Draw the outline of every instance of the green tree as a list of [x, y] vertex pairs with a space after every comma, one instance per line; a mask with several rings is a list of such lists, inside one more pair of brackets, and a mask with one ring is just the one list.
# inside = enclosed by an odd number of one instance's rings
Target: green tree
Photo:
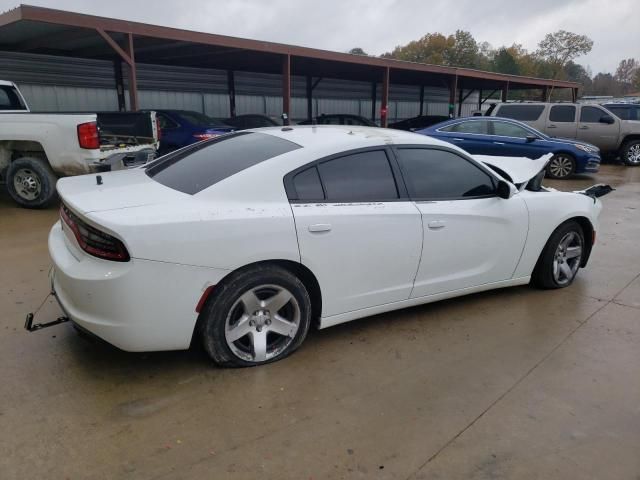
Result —
[[446, 65], [473, 68], [477, 67], [478, 63], [479, 48], [476, 41], [470, 32], [461, 30], [457, 30], [454, 35], [448, 38], [449, 47], [445, 50], [444, 55]]
[[479, 48], [477, 43], [469, 32], [459, 30], [453, 35], [445, 36], [440, 33], [429, 33], [418, 40], [412, 41], [405, 45], [395, 47], [393, 51], [383, 54], [382, 57], [422, 63], [475, 68], [478, 64]]
[[493, 59], [492, 66], [492, 70], [496, 72], [508, 74], [519, 75], [520, 73], [519, 65], [514, 57], [507, 48], [501, 47], [496, 53]]
[[363, 49], [359, 47], [355, 47], [355, 48], [350, 49], [347, 53], [354, 55], [362, 55], [366, 56], [368, 55]]

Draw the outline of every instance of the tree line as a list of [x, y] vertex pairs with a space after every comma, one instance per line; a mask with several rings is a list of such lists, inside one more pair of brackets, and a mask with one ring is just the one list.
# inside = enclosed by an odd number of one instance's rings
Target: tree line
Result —
[[[478, 42], [469, 31], [457, 30], [454, 34], [446, 36], [440, 33], [428, 33], [421, 38], [400, 46], [396, 46], [392, 51], [382, 54], [380, 57], [422, 63], [471, 68], [500, 73], [554, 79], [574, 81], [582, 84], [581, 95], [607, 95], [620, 96], [640, 91], [640, 62], [633, 58], [621, 60], [615, 74], [601, 72], [593, 75], [589, 68], [576, 63], [576, 59], [590, 52], [594, 43], [588, 36], [562, 30], [547, 34], [539, 43], [536, 51], [529, 51], [519, 44], [495, 48], [487, 42]], [[348, 53], [362, 55], [368, 55], [360, 48], [353, 48]]]

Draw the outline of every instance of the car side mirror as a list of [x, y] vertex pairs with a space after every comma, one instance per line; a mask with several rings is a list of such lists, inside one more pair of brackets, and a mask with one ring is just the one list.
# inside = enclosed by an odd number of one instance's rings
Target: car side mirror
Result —
[[615, 123], [615, 122], [614, 118], [610, 115], [606, 115], [606, 114], [602, 116], [599, 121], [600, 123], [609, 124], [609, 125]]
[[503, 180], [499, 180], [497, 187], [496, 192], [499, 197], [503, 199], [508, 199], [512, 197], [515, 192], [515, 187], [513, 187], [507, 182]]
[[534, 135], [527, 135], [526, 138], [527, 143], [529, 143], [533, 142], [538, 139], [538, 137]]

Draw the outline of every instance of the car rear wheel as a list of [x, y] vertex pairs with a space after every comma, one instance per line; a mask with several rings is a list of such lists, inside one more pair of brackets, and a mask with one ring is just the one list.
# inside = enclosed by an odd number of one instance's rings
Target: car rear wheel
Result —
[[50, 204], [57, 196], [55, 187], [57, 181], [57, 177], [45, 160], [29, 157], [22, 157], [13, 161], [9, 166], [7, 170], [6, 183], [7, 189], [11, 197], [22, 207], [35, 209], [39, 208], [43, 208]]
[[624, 144], [621, 151], [621, 157], [625, 164], [629, 166], [640, 166], [640, 140], [633, 140]]
[[306, 337], [311, 322], [311, 306], [309, 294], [301, 281], [287, 270], [274, 266], [263, 266], [235, 274], [216, 288], [214, 295], [207, 303], [203, 311], [202, 336], [205, 349], [215, 363], [223, 366], [238, 367], [254, 366], [277, 361], [289, 355], [299, 347]]
[[574, 280], [581, 265], [586, 250], [583, 230], [577, 222], [569, 221], [558, 227], [550, 237], [539, 259], [532, 276], [533, 283], [538, 287], [550, 289], [563, 288], [569, 286]]
[[553, 156], [547, 166], [547, 177], [555, 179], [564, 179], [568, 178], [574, 174], [576, 166], [575, 160], [570, 154], [560, 153]]

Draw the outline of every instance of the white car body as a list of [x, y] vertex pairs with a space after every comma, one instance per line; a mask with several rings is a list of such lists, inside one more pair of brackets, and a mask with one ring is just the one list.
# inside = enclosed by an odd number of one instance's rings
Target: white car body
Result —
[[[62, 308], [73, 322], [126, 351], [188, 349], [198, 317], [197, 307], [212, 288], [237, 269], [259, 262], [275, 261], [303, 265], [316, 277], [323, 301], [318, 325], [323, 328], [370, 315], [485, 290], [528, 283], [541, 252], [553, 231], [566, 220], [578, 217], [596, 230], [601, 201], [581, 194], [546, 190], [535, 192], [510, 184], [511, 198], [493, 197], [461, 200], [415, 201], [408, 198], [385, 202], [291, 202], [282, 180], [287, 174], [318, 159], [356, 149], [415, 145], [455, 152], [489, 172], [488, 168], [455, 146], [422, 135], [386, 129], [324, 126], [251, 130], [297, 143], [301, 147], [240, 171], [193, 195], [168, 188], [149, 177], [143, 168], [103, 174], [103, 184], [97, 185], [95, 174], [61, 179], [57, 188], [64, 204], [83, 221], [121, 240], [132, 258], [125, 263], [105, 260], [86, 254], [64, 221], [54, 225], [49, 236], [49, 249], [54, 264], [52, 284]], [[502, 159], [500, 169], [524, 181], [520, 164]], [[544, 168], [546, 159], [538, 162], [527, 160], [526, 177], [533, 176]]]

